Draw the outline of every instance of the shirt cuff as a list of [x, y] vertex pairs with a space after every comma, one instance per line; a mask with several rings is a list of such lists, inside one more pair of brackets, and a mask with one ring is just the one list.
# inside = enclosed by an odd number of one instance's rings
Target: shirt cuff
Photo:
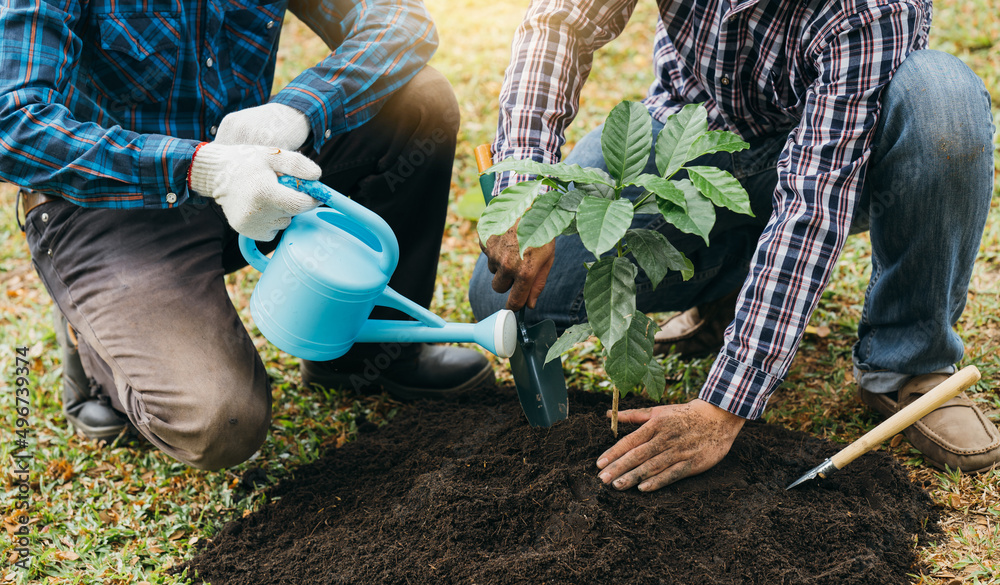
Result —
[[150, 134], [144, 136], [139, 155], [139, 172], [142, 194], [142, 207], [147, 208], [165, 209], [175, 207], [185, 202], [191, 194], [187, 185], [187, 174], [195, 149], [200, 142], [195, 140], [185, 140], [163, 135]]
[[754, 420], [760, 418], [770, 396], [784, 380], [725, 355], [720, 355], [713, 365], [708, 378], [699, 395], [700, 399], [744, 418]]
[[[519, 160], [532, 160], [543, 163], [553, 163], [558, 162], [558, 157], [554, 154], [539, 148], [520, 147], [499, 149], [494, 144], [494, 165], [508, 158], [513, 158]], [[532, 175], [516, 174], [512, 171], [497, 173], [492, 196], [496, 197], [505, 189], [510, 186], [534, 178]]]
[[[347, 123], [344, 107], [343, 90], [338, 86], [328, 84], [327, 91], [319, 91], [314, 86], [299, 82], [298, 77], [271, 99], [268, 103], [279, 103], [296, 109], [308, 118], [311, 129], [311, 141], [306, 141], [313, 155], [317, 155], [327, 140], [346, 131]], [[310, 73], [307, 69], [299, 78]]]

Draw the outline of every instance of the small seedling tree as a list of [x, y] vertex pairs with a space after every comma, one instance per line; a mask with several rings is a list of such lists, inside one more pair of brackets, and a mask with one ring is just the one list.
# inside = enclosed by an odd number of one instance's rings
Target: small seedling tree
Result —
[[[520, 255], [528, 248], [543, 246], [561, 234], [577, 234], [596, 260], [588, 264], [583, 297], [588, 321], [568, 328], [547, 353], [546, 362], [554, 360], [573, 346], [595, 335], [601, 342], [605, 369], [613, 382], [612, 431], [617, 436], [618, 397], [644, 387], [649, 398], [659, 401], [665, 389], [665, 370], [652, 354], [657, 324], [636, 308], [636, 263], [646, 274], [655, 288], [670, 271], [679, 271], [685, 280], [693, 275], [693, 263], [658, 231], [629, 228], [636, 214], [660, 214], [680, 231], [702, 237], [707, 245], [716, 217], [715, 206], [752, 216], [748, 194], [729, 172], [710, 166], [687, 166], [691, 161], [709, 153], [739, 151], [750, 146], [731, 131], [708, 131], [706, 109], [701, 105], [688, 105], [667, 120], [655, 143], [655, 162], [659, 175], [643, 173], [652, 147], [652, 119], [641, 103], [623, 101], [610, 112], [600, 137], [603, 156], [608, 171], [561, 163], [549, 164], [507, 158], [485, 172], [511, 171], [537, 177], [508, 187], [484, 209], [477, 228], [482, 241], [504, 233], [516, 223]], [[635, 186], [643, 190], [635, 200], [621, 197], [624, 189]], [[674, 179], [674, 175], [685, 170], [688, 178]]]

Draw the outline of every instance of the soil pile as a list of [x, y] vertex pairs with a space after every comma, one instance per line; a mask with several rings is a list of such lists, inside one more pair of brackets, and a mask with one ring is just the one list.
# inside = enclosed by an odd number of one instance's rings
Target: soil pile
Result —
[[614, 443], [605, 414], [610, 402], [608, 396], [571, 392], [570, 418], [550, 429], [529, 429], [513, 392], [505, 390], [473, 404], [420, 404], [404, 410], [386, 427], [364, 429], [358, 440], [327, 454], [269, 491], [275, 501], [264, 510], [226, 525], [204, 552], [187, 565], [212, 585], [317, 584], [595, 584], [626, 583], [769, 584], [905, 584], [915, 568], [915, 542], [936, 517], [925, 491], [909, 481], [905, 470], [884, 453], [867, 454], [834, 476], [786, 491], [784, 486], [838, 450], [833, 444], [766, 424], [748, 424], [725, 460], [712, 470], [650, 494], [605, 488], [596, 476], [595, 458]]

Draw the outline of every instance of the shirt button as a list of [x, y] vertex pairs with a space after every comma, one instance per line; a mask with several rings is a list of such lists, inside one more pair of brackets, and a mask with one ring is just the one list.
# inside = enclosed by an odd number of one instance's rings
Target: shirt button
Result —
[[266, 22], [266, 27], [269, 31], [271, 29], [275, 26], [275, 22], [273, 20]]
[[205, 65], [209, 68], [213, 67], [214, 63], [213, 59], [212, 58], [208, 58], [205, 63], [207, 64]]
[[209, 132], [212, 136], [215, 136], [217, 132], [218, 128], [214, 125], [210, 127]]
[[724, 86], [728, 86], [730, 83], [730, 78], [727, 76], [723, 76], [721, 79], [721, 84]]
[[43, 212], [41, 216], [41, 219], [43, 223], [47, 222], [49, 220], [49, 216], [48, 214]]
[[171, 192], [166, 195], [166, 201], [171, 204], [175, 203], [177, 199], [177, 197], [175, 193]]
[[327, 129], [324, 134], [325, 138], [329, 138], [328, 139], [332, 136], [332, 131], [329, 129]]

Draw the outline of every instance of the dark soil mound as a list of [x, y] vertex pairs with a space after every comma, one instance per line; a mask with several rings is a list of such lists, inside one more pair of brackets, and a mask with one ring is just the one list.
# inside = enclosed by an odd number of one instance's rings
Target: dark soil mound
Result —
[[696, 584], [909, 584], [906, 573], [915, 571], [915, 537], [924, 537], [924, 522], [935, 517], [927, 494], [908, 480], [905, 470], [884, 453], [867, 454], [836, 475], [785, 491], [785, 485], [838, 450], [831, 443], [765, 424], [748, 424], [726, 459], [709, 472], [649, 494], [604, 488], [596, 476], [595, 458], [614, 443], [604, 414], [610, 401], [607, 396], [571, 392], [571, 418], [550, 429], [529, 429], [513, 394], [502, 390], [499, 397], [474, 404], [421, 404], [403, 411], [389, 424], [297, 470], [294, 479], [280, 483], [270, 493], [275, 502], [259, 512], [227, 524], [207, 549], [188, 565], [214, 585], [247, 584], [558, 584], [673, 583]]

